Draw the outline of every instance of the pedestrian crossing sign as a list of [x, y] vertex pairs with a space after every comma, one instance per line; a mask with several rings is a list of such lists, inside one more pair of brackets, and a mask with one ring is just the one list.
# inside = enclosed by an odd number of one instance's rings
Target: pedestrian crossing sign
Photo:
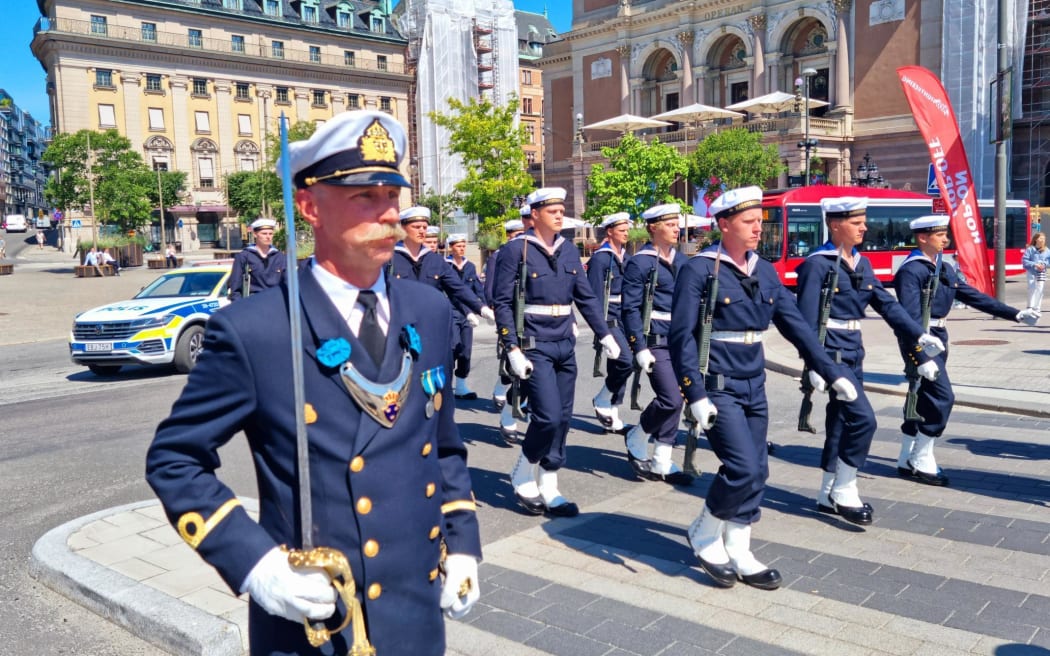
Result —
[[929, 163], [927, 187], [926, 194], [933, 196], [938, 196], [941, 194], [937, 184], [934, 166], [934, 163]]

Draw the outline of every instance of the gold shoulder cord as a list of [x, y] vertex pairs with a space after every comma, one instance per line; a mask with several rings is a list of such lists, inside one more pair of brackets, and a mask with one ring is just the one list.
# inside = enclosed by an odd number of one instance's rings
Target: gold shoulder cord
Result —
[[340, 626], [331, 631], [322, 624], [313, 625], [307, 620], [303, 620], [308, 640], [312, 646], [319, 647], [329, 641], [333, 633], [339, 633], [352, 623], [353, 642], [347, 656], [375, 656], [375, 650], [368, 640], [366, 627], [360, 603], [355, 596], [356, 588], [352, 573], [346, 556], [335, 548], [317, 547], [308, 551], [298, 550], [289, 550], [282, 545], [282, 550], [287, 552], [290, 565], [294, 568], [320, 567], [329, 575], [333, 585], [346, 605], [347, 612]]

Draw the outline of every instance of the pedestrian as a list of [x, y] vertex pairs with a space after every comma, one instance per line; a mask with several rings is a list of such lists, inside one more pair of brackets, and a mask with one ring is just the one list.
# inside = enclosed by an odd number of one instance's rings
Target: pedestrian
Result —
[[[333, 635], [328, 653], [357, 653], [442, 655], [446, 649], [442, 608], [455, 618], [467, 613], [478, 597], [479, 531], [464, 447], [454, 420], [450, 385], [452, 313], [446, 297], [415, 283], [383, 276], [397, 238], [400, 189], [410, 186], [399, 169], [407, 147], [404, 128], [386, 113], [350, 110], [326, 122], [309, 139], [292, 143], [287, 154], [295, 183], [295, 206], [314, 231], [317, 250], [300, 271], [300, 298], [289, 299], [287, 284], [231, 305], [209, 319], [204, 350], [170, 416], [161, 423], [147, 455], [147, 478], [183, 539], [217, 570], [234, 594], [249, 593], [249, 647], [253, 656], [321, 653], [307, 642], [303, 621], [331, 618], [330, 627], [348, 614], [325, 572], [296, 566], [284, 548], [300, 549], [308, 530], [311, 543], [342, 552], [352, 575], [342, 590], [359, 604], [364, 615]], [[243, 430], [255, 462], [260, 497], [258, 522], [251, 518], [236, 495], [216, 477], [220, 448]], [[309, 443], [309, 480], [297, 464], [289, 303], [301, 303], [305, 415]], [[303, 528], [299, 503], [302, 490], [312, 489], [312, 524]], [[365, 629], [375, 651], [358, 650], [357, 629]]]
[[[642, 215], [651, 239], [628, 261], [624, 272], [622, 313], [628, 342], [631, 346], [639, 373], [647, 373], [655, 395], [641, 413], [638, 423], [627, 432], [625, 439], [628, 463], [638, 477], [648, 480], [660, 480], [676, 485], [690, 485], [693, 477], [683, 471], [672, 461], [672, 451], [676, 441], [683, 402], [668, 350], [668, 335], [672, 319], [672, 310], [676, 276], [688, 259], [676, 249], [680, 227], [681, 209], [679, 204], [660, 204], [645, 210]], [[653, 454], [649, 455], [649, 439], [654, 439]]]
[[108, 265], [112, 268], [115, 276], [120, 276], [120, 262], [105, 248], [99, 250], [97, 256], [99, 265], [103, 266]]
[[39, 251], [44, 249], [44, 244], [46, 239], [44, 231], [41, 229], [37, 229], [35, 236]]
[[[455, 378], [454, 391], [455, 398], [465, 400], [477, 400], [477, 394], [468, 387], [466, 378], [470, 374], [474, 326], [467, 322], [464, 314], [453, 305], [458, 335], [458, 347], [454, 351], [454, 374]], [[457, 233], [448, 235], [446, 243], [450, 252], [446, 259], [453, 271], [460, 279], [464, 286], [480, 299], [484, 299], [484, 290], [474, 263], [466, 258], [466, 234]], [[490, 309], [486, 304], [483, 309]]]
[[84, 258], [83, 265], [92, 267], [98, 277], [103, 277], [104, 274], [100, 266], [99, 254], [96, 247], [94, 245], [85, 253]]
[[[597, 299], [587, 281], [578, 249], [560, 235], [565, 208], [566, 191], [562, 188], [540, 188], [527, 196], [534, 226], [525, 235], [504, 245], [499, 256], [493, 288], [497, 327], [510, 369], [525, 389], [531, 418], [522, 445], [522, 450], [510, 476], [516, 500], [528, 513], [567, 517], [579, 514], [578, 506], [564, 497], [558, 487], [557, 472], [565, 463], [566, 439], [573, 410], [576, 377], [574, 304], [597, 335], [609, 358], [618, 358], [619, 349], [607, 326]], [[524, 305], [519, 305], [514, 292], [516, 285], [522, 285]], [[516, 312], [522, 317], [522, 335], [517, 331]], [[525, 280], [519, 278], [522, 261], [525, 265]]]
[[[671, 313], [669, 355], [691, 415], [701, 424], [721, 465], [708, 491], [703, 510], [688, 530], [688, 540], [702, 567], [719, 586], [730, 587], [738, 580], [761, 589], [777, 589], [783, 580], [779, 572], [761, 563], [750, 550], [752, 524], [758, 522], [768, 468], [767, 439], [769, 412], [765, 391], [765, 364], [762, 340], [771, 322], [797, 348], [807, 364], [819, 372], [844, 399], [851, 400], [858, 394], [847, 369], [829, 359], [799, 312], [792, 294], [783, 287], [773, 266], [755, 253], [762, 230], [761, 188], [754, 186], [727, 190], [710, 205], [722, 239], [689, 260], [678, 274]], [[701, 311], [712, 307], [707, 366], [699, 360], [704, 334]]]
[[176, 254], [176, 250], [173, 244], [168, 244], [165, 250], [165, 257], [166, 267], [171, 268], [176, 268], [178, 265], [178, 260]]
[[0, 259], [6, 259], [6, 242], [4, 238], [0, 236]]
[[[605, 216], [600, 226], [605, 231], [605, 237], [588, 261], [587, 274], [592, 290], [606, 309], [607, 324], [620, 349], [620, 357], [606, 360], [606, 374], [602, 386], [591, 402], [596, 417], [607, 432], [621, 433], [625, 427], [619, 413], [619, 407], [623, 401], [626, 387], [632, 371], [632, 353], [627, 342], [622, 317], [622, 291], [625, 267], [629, 259], [626, 249], [630, 227], [632, 223], [630, 213], [620, 212]], [[595, 336], [596, 364], [604, 350]]]
[[[957, 299], [961, 299], [966, 305], [990, 315], [1031, 326], [1037, 323], [1039, 315], [1032, 307], [1021, 310], [1005, 304], [979, 291], [962, 280], [952, 262], [943, 258], [943, 251], [949, 243], [947, 214], [918, 217], [909, 223], [918, 247], [907, 256], [896, 272], [893, 282], [897, 297], [905, 310], [914, 320], [922, 322], [928, 316], [930, 332], [948, 346], [947, 318]], [[938, 467], [934, 453], [935, 444], [946, 428], [955, 400], [946, 365], [949, 352], [945, 350], [934, 357], [941, 373], [934, 380], [922, 379], [918, 388], [915, 410], [920, 419], [905, 417], [901, 426], [902, 436], [896, 471], [901, 477], [928, 485], [947, 486], [950, 480]], [[923, 307], [924, 289], [929, 297], [927, 305]], [[902, 354], [906, 361], [912, 355], [902, 348]]]
[[[930, 357], [944, 348], [942, 344], [913, 319], [877, 279], [869, 260], [859, 250], [867, 230], [867, 199], [858, 197], [823, 198], [821, 206], [829, 237], [827, 242], [812, 251], [796, 270], [798, 307], [814, 335], [823, 327], [826, 333], [823, 347], [828, 356], [849, 368], [858, 382], [863, 383], [863, 361], [865, 352], [861, 327], [869, 306], [882, 317], [909, 351], [916, 354], [916, 374], [931, 379], [937, 376], [938, 366]], [[825, 417], [825, 436], [821, 459], [822, 478], [816, 501], [818, 511], [842, 516], [845, 520], [858, 525], [867, 525], [873, 522], [873, 508], [860, 499], [856, 473], [865, 463], [877, 426], [874, 412], [862, 386], [858, 385], [857, 398], [846, 402], [833, 390], [829, 391]], [[827, 384], [813, 373], [808, 382], [821, 391]], [[822, 299], [829, 299], [828, 313], [822, 326]]]
[[[513, 383], [513, 379], [500, 367], [492, 395], [493, 404], [500, 415], [499, 431], [502, 439], [513, 446], [519, 443], [519, 436], [517, 419], [514, 415], [513, 407], [507, 404], [507, 394]], [[484, 286], [486, 302], [494, 309], [494, 294], [493, 285], [495, 280], [498, 257], [503, 250], [502, 246], [487, 259], [485, 266], [486, 273]], [[531, 228], [531, 213], [526, 204], [519, 210], [523, 219], [515, 219], [505, 222], [504, 228], [508, 242], [522, 235], [526, 228], [526, 222]], [[497, 360], [501, 363], [505, 362], [502, 340], [497, 339]], [[519, 406], [524, 399], [522, 386], [519, 386]]]
[[1028, 287], [1028, 309], [1034, 310], [1040, 315], [1048, 264], [1050, 264], [1050, 250], [1047, 246], [1045, 233], [1035, 231], [1022, 259], [1022, 264], [1025, 270]]
[[228, 282], [229, 290], [229, 299], [233, 301], [280, 285], [285, 279], [288, 263], [286, 254], [273, 246], [276, 221], [270, 218], [258, 218], [250, 224], [253, 235], [254, 242], [235, 255]]

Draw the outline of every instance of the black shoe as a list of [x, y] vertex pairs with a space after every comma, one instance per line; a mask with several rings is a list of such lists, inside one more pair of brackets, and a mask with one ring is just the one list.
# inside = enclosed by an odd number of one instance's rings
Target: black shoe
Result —
[[872, 506], [865, 504], [860, 507], [852, 507], [839, 505], [831, 498], [832, 507], [832, 511], [844, 518], [848, 522], [859, 525], [870, 525], [873, 520]]
[[492, 401], [497, 411], [502, 411], [503, 408], [506, 402], [505, 398], [501, 400], [494, 396], [493, 395]]
[[521, 440], [518, 434], [517, 430], [506, 428], [500, 424], [499, 429], [500, 435], [504, 442], [512, 446], [520, 445]]
[[[652, 472], [652, 463], [651, 459], [641, 460], [632, 455], [629, 449], [626, 449], [628, 460], [631, 467], [635, 474], [640, 478], [644, 480], [659, 480], [659, 476]], [[625, 431], [624, 436], [625, 449], [627, 445], [627, 435]]]
[[[910, 478], [920, 483], [933, 486], [948, 486], [950, 480], [939, 470], [934, 474], [923, 472], [915, 468], [909, 460], [908, 464], [910, 468], [907, 472], [906, 477]], [[900, 474], [903, 468], [898, 468]]]
[[[577, 504], [567, 501], [556, 506], [545, 506], [546, 513], [554, 517], [575, 517], [579, 515], [579, 509]], [[541, 499], [541, 504], [543, 503]]]
[[464, 394], [454, 394], [455, 398], [461, 400], [475, 400], [479, 397], [475, 392], [471, 391]]
[[613, 423], [613, 418], [610, 416], [606, 416], [599, 413], [597, 408], [594, 406], [594, 411], [595, 415], [599, 422], [607, 431], [611, 431]]
[[764, 590], [774, 590], [779, 588], [782, 583], [782, 577], [776, 569], [768, 568], [760, 572], [749, 575], [739, 575], [740, 580], [746, 584]]
[[737, 580], [737, 576], [735, 571], [729, 563], [721, 565], [708, 562], [697, 554], [696, 554], [702, 568], [715, 582], [719, 587], [730, 588], [734, 586]]
[[653, 480], [659, 480], [674, 486], [688, 486], [692, 485], [694, 478], [692, 475], [684, 471], [679, 471], [664, 475], [650, 471], [650, 475]]
[[526, 497], [522, 495], [515, 490], [514, 493], [516, 499], [519, 504], [528, 514], [535, 515], [542, 515], [546, 509], [546, 507], [541, 496], [531, 497]]
[[[834, 507], [821, 503], [818, 500], [817, 505], [817, 510], [820, 512], [830, 514], [838, 514]], [[873, 507], [869, 503], [865, 502], [863, 505], [864, 509], [868, 510], [869, 512], [873, 512]]]

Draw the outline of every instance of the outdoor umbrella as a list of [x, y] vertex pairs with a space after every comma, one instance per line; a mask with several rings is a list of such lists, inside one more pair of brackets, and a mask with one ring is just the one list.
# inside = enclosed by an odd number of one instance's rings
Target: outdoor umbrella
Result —
[[582, 129], [618, 131], [624, 133], [646, 128], [664, 127], [670, 125], [668, 122], [652, 119], [630, 114], [623, 114], [618, 116], [584, 126]]
[[742, 113], [736, 112], [721, 108], [697, 103], [652, 116], [653, 119], [689, 123], [697, 123], [701, 121], [723, 118], [728, 118], [743, 117]]
[[[727, 110], [744, 111], [756, 114], [764, 114], [796, 111], [796, 96], [782, 91], [777, 91], [727, 106]], [[829, 103], [811, 97], [808, 102], [810, 109], [825, 106]], [[797, 109], [801, 110], [805, 103], [804, 99], [798, 101]]]

